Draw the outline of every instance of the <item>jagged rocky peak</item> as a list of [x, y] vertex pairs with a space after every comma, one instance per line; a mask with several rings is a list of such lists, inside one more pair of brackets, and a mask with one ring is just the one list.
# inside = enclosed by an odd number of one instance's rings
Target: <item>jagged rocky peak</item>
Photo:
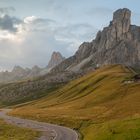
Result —
[[113, 16], [113, 20], [112, 23], [115, 27], [117, 31], [118, 35], [119, 36], [123, 34], [128, 32], [130, 28], [131, 22], [131, 11], [129, 9], [125, 8], [124, 9], [120, 9], [115, 12], [114, 12]]
[[94, 67], [98, 66], [114, 64], [121, 64], [133, 67], [140, 67], [140, 27], [135, 25], [131, 25], [131, 11], [126, 8], [122, 8], [124, 9], [119, 9], [113, 13], [113, 19], [107, 27], [103, 28], [103, 30], [98, 32], [96, 38], [90, 42], [86, 42], [80, 45], [80, 46], [76, 53], [71, 57], [67, 59], [52, 70], [52, 72], [63, 71], [67, 70], [71, 71], [72, 70], [76, 70], [78, 71], [89, 67], [89, 66], [94, 68]]
[[48, 69], [50, 69], [61, 63], [65, 58], [62, 56], [60, 52], [53, 52], [50, 60], [47, 66]]
[[113, 13], [113, 22], [116, 23], [123, 22], [127, 22], [129, 27], [131, 23], [131, 11], [129, 9], [125, 8], [121, 9], [119, 9]]

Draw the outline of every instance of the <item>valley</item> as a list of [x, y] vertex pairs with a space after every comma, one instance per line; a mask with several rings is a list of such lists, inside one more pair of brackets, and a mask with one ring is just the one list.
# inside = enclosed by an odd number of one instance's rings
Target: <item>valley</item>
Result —
[[[9, 113], [12, 115], [35, 120], [57, 124], [66, 126], [74, 129], [80, 131], [82, 136], [84, 140], [89, 140], [88, 136], [96, 140], [97, 134], [104, 135], [104, 139], [109, 139], [110, 136], [113, 139], [118, 139], [116, 138], [122, 135], [128, 135], [128, 140], [131, 139], [131, 132], [125, 132], [124, 129], [132, 127], [132, 133], [134, 133], [134, 137], [138, 136], [140, 127], [139, 125], [140, 121], [139, 119], [140, 107], [139, 102], [140, 98], [139, 94], [140, 88], [140, 83], [135, 82], [130, 84], [125, 84], [124, 81], [133, 76], [133, 73], [126, 67], [119, 65], [112, 66], [106, 66], [102, 68], [88, 74], [78, 79], [71, 82], [65, 86], [53, 92], [50, 95], [36, 101], [29, 102], [25, 105], [21, 105], [15, 106], [12, 112]], [[121, 131], [118, 135], [114, 132], [115, 133], [109, 131]], [[98, 125], [101, 127], [98, 132]], [[99, 136], [99, 140], [103, 140]], [[127, 121], [131, 123], [126, 124]], [[134, 126], [132, 125], [134, 120]], [[122, 127], [119, 127], [121, 123]], [[95, 129], [95, 135], [93, 130]], [[105, 128], [106, 132], [103, 132]]]

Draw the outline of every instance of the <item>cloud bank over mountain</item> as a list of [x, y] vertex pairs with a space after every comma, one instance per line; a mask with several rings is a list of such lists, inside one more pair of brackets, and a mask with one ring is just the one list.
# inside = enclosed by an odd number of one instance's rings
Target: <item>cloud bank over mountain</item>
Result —
[[58, 50], [62, 52], [65, 56], [69, 56], [74, 53], [77, 48], [82, 41], [90, 36], [91, 36], [91, 31], [93, 31], [94, 27], [85, 23], [86, 24], [77, 24], [62, 26], [57, 23], [57, 21], [50, 19], [37, 17], [35, 16], [29, 16], [22, 19], [2, 13], [0, 17], [0, 47], [1, 51], [0, 52], [0, 62], [1, 64], [6, 62], [7, 66], [5, 65], [1, 66], [2, 70], [5, 67], [9, 69], [13, 65], [34, 66], [32, 65], [38, 64], [42, 66], [47, 65], [47, 63], [51, 54], [54, 50]]

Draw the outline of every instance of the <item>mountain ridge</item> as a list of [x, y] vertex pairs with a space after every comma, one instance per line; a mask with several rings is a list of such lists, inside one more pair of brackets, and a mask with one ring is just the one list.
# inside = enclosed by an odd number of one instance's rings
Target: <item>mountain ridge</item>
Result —
[[65, 59], [61, 54], [60, 52], [53, 52], [50, 60], [48, 63], [47, 67], [42, 68], [36, 65], [35, 65], [31, 68], [24, 68], [18, 65], [14, 66], [12, 70], [13, 71], [4, 71], [0, 72], [0, 80], [1, 84], [3, 82], [5, 83], [10, 82], [14, 82], [22, 80], [33, 79], [40, 76], [47, 74], [50, 70], [60, 63]]
[[[2, 85], [0, 89], [0, 97], [5, 104], [9, 103], [10, 104], [15, 104], [21, 101], [22, 97], [25, 103], [26, 99], [31, 100], [31, 96], [33, 99], [45, 96], [53, 90], [69, 82], [70, 81], [83, 76], [84, 75], [101, 67], [105, 65], [112, 65], [117, 64], [121, 62], [121, 65], [126, 66], [130, 64], [127, 64], [129, 61], [132, 67], [133, 67], [135, 63], [138, 67], [139, 66], [140, 48], [140, 37], [139, 39], [140, 31], [140, 27], [135, 26], [130, 24], [130, 20], [131, 14], [130, 10], [126, 9], [120, 9], [114, 12], [113, 21], [111, 21], [109, 26], [104, 28], [103, 31], [99, 31], [95, 39], [91, 42], [85, 42], [81, 44], [75, 55], [72, 56], [64, 60], [59, 64], [53, 68], [47, 73], [34, 79], [29, 78], [22, 82], [11, 83], [6, 85]], [[14, 97], [11, 98], [9, 102], [9, 97]], [[43, 91], [41, 93], [38, 91]]]
[[131, 25], [131, 12], [128, 8], [124, 8], [118, 10], [114, 12], [113, 17], [113, 19], [107, 27], [103, 28], [103, 30], [98, 32], [96, 37], [93, 41], [89, 42], [85, 42], [81, 44], [79, 48], [75, 54], [67, 59], [66, 59], [60, 64], [54, 68], [53, 67], [52, 72], [56, 72], [68, 70], [69, 71], [78, 71], [88, 65], [88, 68], [91, 64], [93, 68], [100, 66], [112, 64], [120, 64], [128, 66], [136, 67], [140, 67], [140, 37], [139, 39], [140, 33], [140, 27], [135, 25]]

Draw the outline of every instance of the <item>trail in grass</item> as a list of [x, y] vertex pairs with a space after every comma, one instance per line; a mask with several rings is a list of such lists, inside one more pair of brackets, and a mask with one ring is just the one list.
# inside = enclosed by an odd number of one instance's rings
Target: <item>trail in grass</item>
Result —
[[8, 109], [2, 109], [0, 112], [0, 118], [4, 119], [7, 123], [15, 125], [26, 128], [30, 128], [41, 132], [42, 134], [40, 138], [37, 139], [40, 140], [78, 140], [78, 136], [76, 132], [74, 130], [64, 127], [56, 125], [40, 122], [24, 119], [18, 118], [19, 117], [8, 116], [7, 113], [12, 110]]

